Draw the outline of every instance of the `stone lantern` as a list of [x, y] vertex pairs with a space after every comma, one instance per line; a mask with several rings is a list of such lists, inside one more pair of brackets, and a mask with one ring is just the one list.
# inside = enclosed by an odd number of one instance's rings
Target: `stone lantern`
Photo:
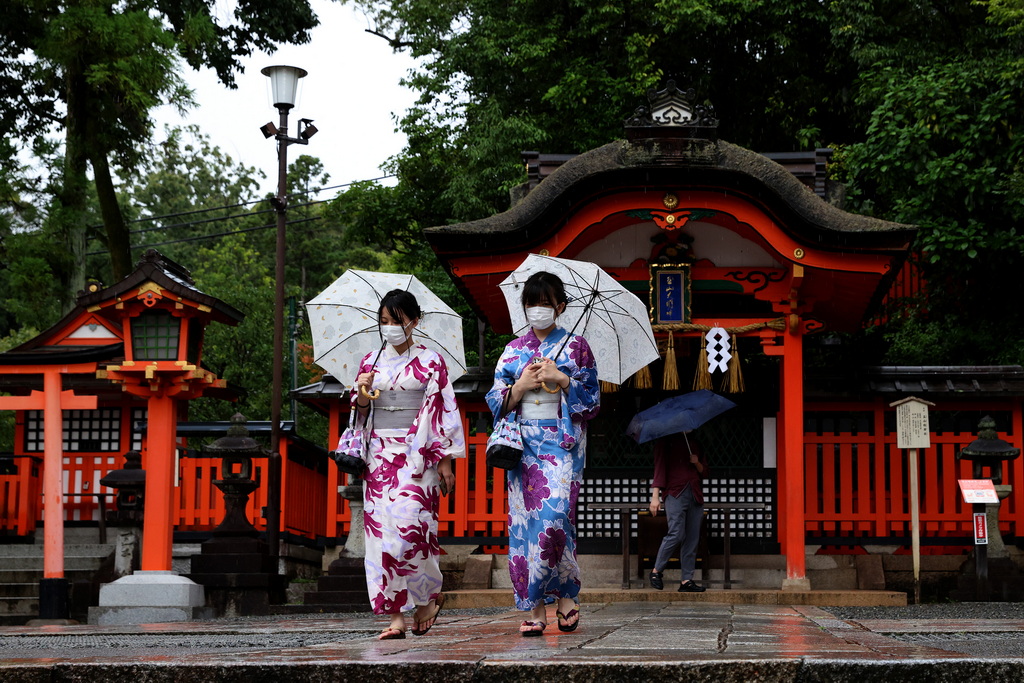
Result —
[[106, 521], [118, 525], [126, 524], [140, 525], [143, 517], [146, 474], [141, 465], [142, 454], [137, 451], [129, 451], [124, 454], [125, 463], [123, 468], [110, 471], [98, 482], [103, 486], [115, 489], [116, 493], [116, 509], [108, 512]]
[[[985, 512], [988, 543], [976, 545], [973, 560], [968, 560], [961, 571], [960, 587], [953, 597], [963, 599], [990, 600], [995, 595], [998, 600], [1021, 600], [1024, 595], [1024, 585], [1021, 581], [1021, 574], [1010, 558], [999, 530], [999, 503], [974, 503], [974, 512]], [[1020, 457], [1020, 450], [997, 436], [995, 419], [986, 415], [979, 423], [978, 438], [958, 453], [955, 458], [968, 460], [973, 463], [972, 477], [976, 479], [988, 478], [992, 480], [1000, 501], [1008, 497], [1012, 490], [1012, 485], [1002, 485], [1003, 463]], [[965, 577], [972, 572], [975, 576], [973, 591]]]
[[268, 613], [270, 604], [283, 602], [284, 592], [283, 577], [278, 575], [274, 558], [270, 555], [267, 543], [259, 538], [259, 532], [248, 519], [247, 508], [250, 496], [260, 485], [252, 479], [252, 458], [268, 458], [269, 452], [249, 436], [244, 415], [235, 414], [225, 436], [202, 448], [203, 455], [221, 458], [221, 478], [212, 482], [222, 491], [225, 503], [225, 517], [212, 533], [213, 537], [202, 544], [201, 554], [192, 557], [190, 578], [205, 587], [208, 602], [220, 616], [248, 616]]

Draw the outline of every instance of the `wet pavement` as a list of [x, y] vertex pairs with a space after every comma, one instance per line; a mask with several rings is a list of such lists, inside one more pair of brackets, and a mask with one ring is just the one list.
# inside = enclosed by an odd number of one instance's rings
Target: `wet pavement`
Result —
[[360, 614], [254, 618], [130, 626], [53, 625], [0, 628], [0, 680], [5, 683], [79, 681], [185, 682], [256, 681], [480, 681], [715, 681], [888, 681], [1024, 681], [1024, 620], [1019, 609], [1006, 612], [967, 609], [943, 613], [921, 608], [825, 608], [806, 606], [643, 601], [584, 605], [579, 629], [573, 633], [559, 633], [550, 608], [551, 624], [542, 638], [522, 638], [517, 632], [523, 614], [502, 608], [446, 610], [427, 636], [377, 642], [375, 635], [387, 624], [383, 618]]

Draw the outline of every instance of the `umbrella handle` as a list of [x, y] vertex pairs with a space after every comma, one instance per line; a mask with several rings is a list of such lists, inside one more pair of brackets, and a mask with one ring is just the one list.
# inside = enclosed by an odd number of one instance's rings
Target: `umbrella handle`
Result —
[[549, 388], [545, 383], [542, 383], [541, 386], [547, 393], [552, 394], [560, 393], [561, 389], [557, 384], [554, 389]]
[[365, 386], [360, 385], [359, 389], [359, 393], [363, 396], [370, 400], [375, 400], [379, 398], [380, 394], [380, 389], [375, 389], [368, 392]]

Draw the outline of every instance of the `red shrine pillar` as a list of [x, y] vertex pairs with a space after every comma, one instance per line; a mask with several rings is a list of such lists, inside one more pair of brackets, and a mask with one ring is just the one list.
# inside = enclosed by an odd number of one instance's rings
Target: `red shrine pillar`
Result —
[[790, 330], [784, 337], [782, 368], [781, 432], [783, 448], [778, 463], [782, 475], [780, 488], [785, 490], [780, 520], [782, 547], [786, 557], [786, 578], [783, 583], [783, 590], [810, 590], [810, 585], [806, 575], [805, 523], [804, 438], [803, 345], [803, 330], [797, 325], [795, 330]]
[[0, 397], [0, 410], [42, 410], [44, 423], [44, 455], [43, 478], [44, 520], [44, 576], [40, 584], [40, 597], [39, 618], [44, 619], [68, 619], [68, 586], [64, 576], [64, 553], [63, 410], [96, 410], [98, 403], [97, 396], [76, 396], [73, 391], [62, 391], [62, 375], [72, 369], [66, 366], [46, 366], [33, 369], [43, 373], [43, 392], [34, 391], [28, 396]]
[[163, 393], [148, 398], [147, 437], [147, 449], [143, 467], [146, 472], [145, 493], [145, 513], [143, 519], [143, 539], [141, 557], [141, 571], [168, 571], [172, 569], [174, 494], [177, 401]]

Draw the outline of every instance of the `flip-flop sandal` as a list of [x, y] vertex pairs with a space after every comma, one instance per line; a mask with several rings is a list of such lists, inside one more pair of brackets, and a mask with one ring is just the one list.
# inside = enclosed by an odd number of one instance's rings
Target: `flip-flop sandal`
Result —
[[[567, 613], [563, 615], [560, 611], [556, 611], [556, 615], [558, 620], [558, 629], [562, 632], [572, 632], [576, 630], [579, 624], [579, 605], [577, 604], [574, 608]], [[565, 623], [563, 626], [563, 622], [567, 622], [575, 615], [577, 620], [571, 624]]]
[[387, 628], [379, 634], [377, 639], [379, 640], [406, 639], [406, 634], [404, 630], [400, 630], [396, 628]]
[[[524, 637], [537, 637], [543, 635], [547, 625], [544, 621], [523, 621], [520, 628], [520, 634]], [[529, 630], [522, 630], [523, 627], [529, 627]], [[535, 628], [540, 625], [539, 629]]]
[[[414, 627], [411, 631], [413, 635], [420, 636], [424, 635], [432, 628], [442, 609], [445, 601], [445, 596], [442, 592], [435, 599], [436, 610], [432, 616], [423, 622], [415, 622]], [[425, 624], [425, 628], [420, 628]]]

